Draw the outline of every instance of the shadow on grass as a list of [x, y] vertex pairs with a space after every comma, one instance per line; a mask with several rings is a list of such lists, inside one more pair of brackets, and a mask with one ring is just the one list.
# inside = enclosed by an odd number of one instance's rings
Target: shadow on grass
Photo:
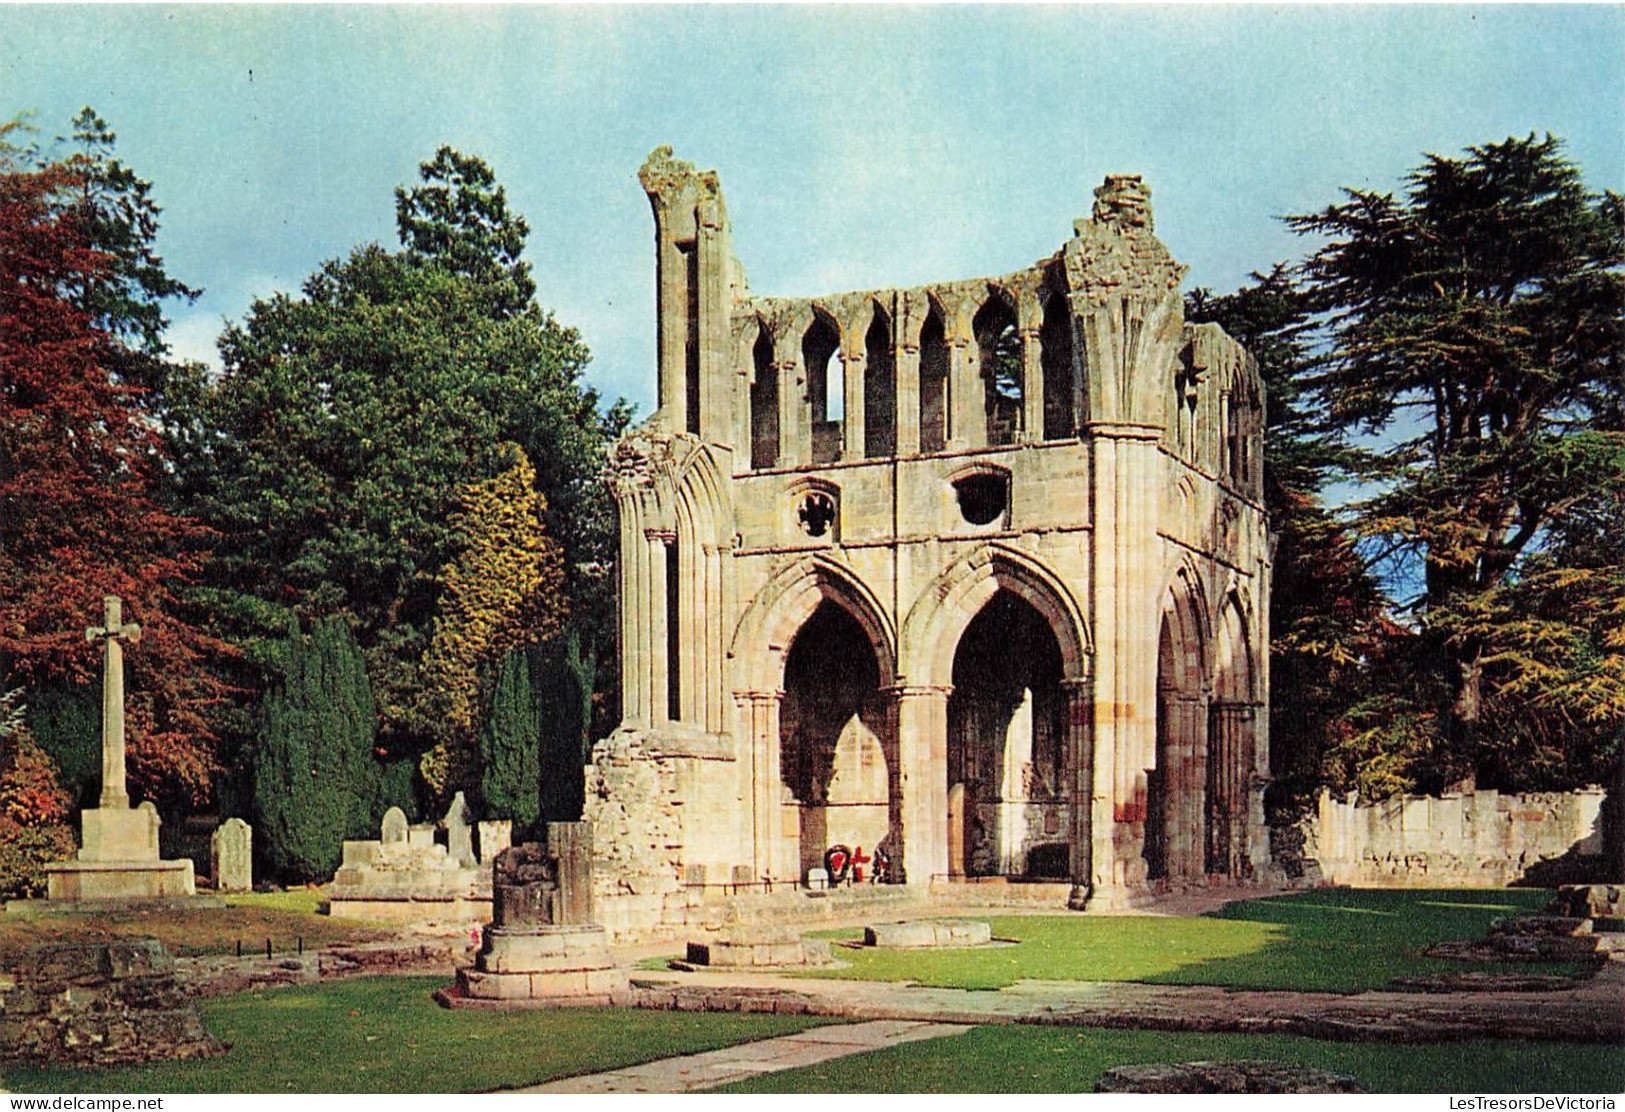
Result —
[[[1200, 917], [1205, 920], [1266, 925], [1275, 928], [1262, 946], [1244, 953], [1215, 955], [1142, 979], [1152, 983], [1294, 989], [1347, 993], [1385, 987], [1391, 979], [1484, 967], [1424, 956], [1423, 950], [1440, 940], [1484, 938], [1493, 918], [1541, 909], [1550, 898], [1549, 891], [1529, 889], [1464, 889], [1414, 890], [1322, 889], [1303, 893], [1237, 902]], [[1569, 963], [1506, 963], [1493, 966], [1498, 971], [1582, 976], [1587, 966]]]
[[[1200, 917], [1075, 915], [991, 918], [994, 935], [1019, 940], [1015, 946], [986, 949], [901, 950], [841, 949], [847, 968], [805, 974], [816, 977], [906, 982], [936, 987], [1003, 988], [1020, 980], [1117, 981], [1348, 993], [1385, 987], [1391, 979], [1462, 969], [1464, 964], [1425, 957], [1422, 952], [1431, 943], [1447, 939], [1483, 937], [1492, 918], [1542, 906], [1548, 894], [1532, 890], [1325, 890], [1240, 902]], [[1578, 975], [1583, 966], [1506, 964], [1497, 969]], [[850, 937], [852, 932], [826, 932], [825, 937]]]
[[1369, 1091], [1381, 1093], [1615, 1093], [1625, 1087], [1625, 1058], [1613, 1047], [1570, 1044], [1530, 1044], [1507, 1040], [1479, 1040], [1407, 1046], [1323, 1041], [1303, 1037], [989, 1025], [956, 1037], [923, 1041], [748, 1080], [717, 1090], [726, 1093], [1091, 1093], [1102, 1072], [1112, 1066], [1137, 1063], [1254, 1058], [1325, 1069], [1354, 1076]]

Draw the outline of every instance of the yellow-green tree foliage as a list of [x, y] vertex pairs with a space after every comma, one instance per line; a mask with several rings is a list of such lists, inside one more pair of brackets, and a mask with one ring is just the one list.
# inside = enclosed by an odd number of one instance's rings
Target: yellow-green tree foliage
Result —
[[443, 574], [441, 604], [424, 661], [424, 703], [438, 740], [419, 765], [426, 784], [437, 797], [476, 785], [479, 774], [476, 738], [484, 690], [499, 663], [508, 653], [546, 641], [561, 632], [566, 609], [563, 559], [559, 545], [544, 533], [545, 497], [535, 489], [535, 470], [517, 445], [504, 444], [500, 455], [506, 465], [497, 475], [469, 483], [462, 490], [453, 523], [460, 549]]

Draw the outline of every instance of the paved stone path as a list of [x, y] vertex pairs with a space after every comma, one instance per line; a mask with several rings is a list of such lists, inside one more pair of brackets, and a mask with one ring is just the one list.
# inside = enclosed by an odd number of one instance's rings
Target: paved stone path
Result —
[[836, 1058], [920, 1040], [963, 1034], [969, 1026], [902, 1020], [881, 1020], [822, 1028], [704, 1053], [666, 1059], [613, 1071], [565, 1079], [538, 1086], [511, 1091], [526, 1093], [617, 1094], [636, 1093], [681, 1093], [723, 1085], [765, 1073], [814, 1065]]

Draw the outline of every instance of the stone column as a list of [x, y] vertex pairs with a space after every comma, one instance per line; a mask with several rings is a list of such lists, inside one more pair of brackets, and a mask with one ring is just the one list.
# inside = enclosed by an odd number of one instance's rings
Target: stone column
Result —
[[895, 451], [898, 456], [916, 455], [920, 449], [920, 350], [917, 330], [912, 331], [912, 338], [907, 338], [900, 320], [895, 351], [895, 402], [896, 442]]
[[675, 534], [668, 530], [646, 528], [644, 532], [646, 557], [647, 639], [643, 661], [646, 674], [650, 722], [656, 723], [668, 721], [668, 694], [667, 573], [668, 545], [675, 540]]
[[1249, 876], [1252, 872], [1249, 822], [1254, 784], [1251, 737], [1257, 710], [1252, 703], [1221, 703], [1214, 706], [1212, 716], [1214, 768], [1209, 778], [1216, 797], [1208, 804], [1213, 820], [1212, 853], [1215, 870], [1231, 876]]
[[782, 467], [803, 466], [811, 460], [810, 439], [810, 418], [805, 386], [805, 376], [798, 354], [793, 352], [795, 342], [791, 339], [792, 354], [788, 357], [781, 356], [773, 365], [774, 373], [778, 375], [779, 425], [779, 448], [778, 465]]
[[853, 351], [840, 351], [837, 356], [844, 363], [843, 390], [844, 391], [841, 460], [860, 460], [865, 458], [865, 377], [867, 369], [866, 353], [860, 348]]
[[1065, 787], [1070, 813], [1070, 875], [1072, 886], [1067, 905], [1077, 911], [1085, 908], [1093, 892], [1092, 816], [1095, 793], [1093, 739], [1090, 717], [1092, 708], [1091, 683], [1089, 679], [1066, 679], [1061, 682], [1064, 711], [1062, 742], [1066, 773]]
[[1103, 895], [1102, 886], [1119, 890], [1144, 883], [1143, 839], [1147, 805], [1146, 769], [1155, 764], [1158, 654], [1158, 593], [1162, 587], [1146, 566], [1162, 548], [1156, 532], [1163, 471], [1157, 443], [1161, 428], [1097, 423], [1089, 427], [1093, 463], [1090, 479], [1094, 522], [1089, 538], [1095, 644], [1092, 724], [1095, 735], [1095, 796], [1111, 800], [1110, 808], [1098, 807], [1093, 815], [1097, 897]]
[[1016, 436], [1017, 442], [1038, 442], [1043, 439], [1044, 419], [1044, 379], [1041, 355], [1040, 329], [1035, 326], [1021, 328], [1020, 333], [1022, 360], [1022, 410], [1021, 427]]
[[973, 357], [971, 338], [954, 332], [946, 337], [949, 356], [948, 389], [948, 426], [947, 445], [950, 450], [986, 445], [986, 417], [979, 372], [979, 358]]
[[1167, 793], [1164, 810], [1167, 826], [1165, 839], [1167, 868], [1169, 877], [1199, 877], [1203, 872], [1206, 783], [1206, 727], [1208, 715], [1206, 696], [1172, 692], [1164, 695], [1166, 711], [1164, 757], [1168, 766], [1163, 780]]
[[757, 877], [778, 877], [780, 832], [782, 804], [782, 780], [780, 750], [780, 706], [785, 693], [781, 690], [736, 692], [735, 699], [749, 721], [749, 766], [751, 770], [751, 818], [753, 867]]
[[898, 784], [902, 799], [902, 875], [906, 883], [925, 889], [933, 876], [948, 874], [947, 795], [947, 704], [952, 688], [944, 685], [905, 685], [889, 689], [896, 706], [899, 769]]

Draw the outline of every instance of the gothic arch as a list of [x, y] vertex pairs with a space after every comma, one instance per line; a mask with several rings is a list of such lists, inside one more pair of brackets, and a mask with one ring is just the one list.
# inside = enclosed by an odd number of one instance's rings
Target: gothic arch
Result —
[[830, 601], [846, 610], [857, 622], [874, 648], [882, 688], [895, 683], [897, 639], [895, 629], [878, 597], [857, 575], [823, 553], [802, 558], [778, 570], [759, 591], [738, 626], [729, 655], [741, 663], [743, 688], [756, 691], [775, 691], [782, 685], [786, 657], [798, 632], [822, 602]]
[[902, 672], [910, 684], [950, 685], [954, 654], [962, 631], [1000, 589], [1007, 589], [1030, 604], [1048, 622], [1060, 648], [1063, 678], [1075, 681], [1091, 675], [1090, 657], [1093, 650], [1080, 606], [1060, 578], [1032, 556], [999, 541], [980, 546], [957, 561], [923, 591], [912, 606], [902, 628]]

